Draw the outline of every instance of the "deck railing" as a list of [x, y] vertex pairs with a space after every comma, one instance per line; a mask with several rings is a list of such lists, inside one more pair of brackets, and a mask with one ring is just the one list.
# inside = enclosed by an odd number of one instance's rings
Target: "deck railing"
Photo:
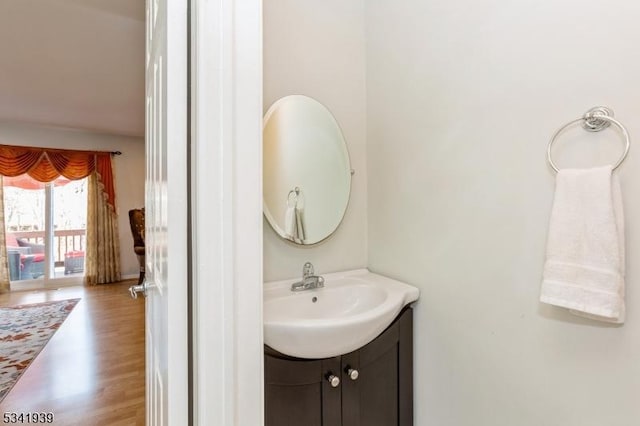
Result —
[[[73, 229], [69, 230], [54, 230], [54, 261], [58, 266], [64, 263], [64, 254], [71, 251], [84, 251], [86, 246], [86, 229]], [[44, 244], [45, 231], [8, 231], [17, 238], [22, 238], [27, 240], [32, 243], [40, 244]]]

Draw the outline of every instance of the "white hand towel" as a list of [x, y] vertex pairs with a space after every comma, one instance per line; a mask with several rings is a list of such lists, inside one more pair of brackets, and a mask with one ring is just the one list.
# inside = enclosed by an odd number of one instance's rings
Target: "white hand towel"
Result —
[[297, 237], [299, 241], [296, 242], [300, 243], [304, 243], [305, 237], [304, 217], [302, 209], [296, 207], [295, 210], [297, 229]]
[[295, 206], [287, 206], [285, 213], [285, 227], [284, 231], [285, 233], [285, 237], [290, 240], [295, 242], [297, 240], [298, 232], [298, 228], [296, 210]]
[[555, 195], [551, 215], [540, 300], [545, 303], [569, 308], [572, 313], [598, 320], [623, 324], [625, 316], [625, 290], [624, 277], [625, 271], [624, 222], [621, 191], [617, 175], [613, 174], [611, 166], [588, 169], [562, 169], [557, 174]]

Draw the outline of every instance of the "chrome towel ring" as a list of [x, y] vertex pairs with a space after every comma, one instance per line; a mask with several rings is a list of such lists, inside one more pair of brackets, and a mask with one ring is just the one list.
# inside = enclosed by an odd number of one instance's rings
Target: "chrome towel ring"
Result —
[[[287, 207], [291, 208], [293, 207], [297, 207], [298, 201], [301, 191], [299, 187], [295, 187], [294, 189], [290, 190], [287, 196]], [[291, 205], [291, 201], [293, 201], [293, 205]]]
[[623, 135], [626, 143], [624, 151], [622, 155], [619, 159], [612, 167], [613, 170], [617, 169], [625, 159], [628, 153], [630, 146], [630, 138], [627, 130], [619, 121], [613, 118], [613, 112], [610, 108], [600, 106], [592, 108], [588, 111], [580, 118], [573, 120], [561, 127], [554, 133], [549, 142], [547, 150], [547, 159], [549, 164], [555, 172], [559, 171], [552, 159], [551, 153], [552, 147], [558, 136], [568, 127], [577, 123], [581, 122], [584, 129], [591, 132], [597, 132], [602, 130], [612, 124], [619, 128]]

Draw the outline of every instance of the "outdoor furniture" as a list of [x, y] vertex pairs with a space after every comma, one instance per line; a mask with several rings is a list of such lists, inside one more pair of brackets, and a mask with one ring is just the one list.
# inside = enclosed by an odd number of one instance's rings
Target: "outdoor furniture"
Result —
[[138, 259], [140, 270], [138, 285], [144, 281], [145, 273], [145, 243], [144, 239], [145, 225], [145, 217], [144, 208], [140, 209], [133, 209], [129, 211], [129, 218], [131, 231], [134, 243], [134, 251]]
[[35, 279], [44, 274], [44, 261], [42, 260], [36, 263], [36, 255], [32, 254], [21, 255], [22, 268], [20, 275], [20, 280], [31, 279]]
[[22, 247], [27, 247], [31, 248], [30, 253], [34, 254], [39, 253], [44, 254], [45, 250], [45, 248], [44, 244], [34, 243], [33, 243], [28, 240], [24, 238], [17, 238], [16, 240], [19, 246]]
[[30, 261], [23, 256], [23, 265], [21, 279], [36, 279], [44, 275], [45, 255], [45, 248], [44, 244], [33, 243], [23, 238], [18, 238], [17, 242], [20, 247], [30, 248], [28, 255], [32, 255]]
[[7, 249], [7, 253], [9, 268], [10, 281], [15, 281], [20, 280], [22, 267], [21, 260], [21, 253], [17, 250]]
[[65, 253], [64, 258], [64, 274], [66, 275], [75, 273], [79, 273], [84, 271], [85, 251], [72, 251]]
[[8, 232], [6, 236], [7, 253], [9, 261], [10, 280], [17, 280], [36, 279], [44, 274], [44, 245], [32, 243], [24, 239], [16, 239], [14, 235]]

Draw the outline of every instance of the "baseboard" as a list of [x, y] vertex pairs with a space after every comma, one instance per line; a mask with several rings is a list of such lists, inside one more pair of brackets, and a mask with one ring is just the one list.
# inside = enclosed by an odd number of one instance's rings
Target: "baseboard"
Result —
[[121, 276], [121, 280], [125, 280], [138, 279], [139, 277], [139, 273], [137, 274], [129, 274], [123, 275]]
[[13, 282], [11, 284], [10, 291], [22, 291], [43, 290], [82, 285], [84, 284], [84, 277], [70, 277], [66, 278], [59, 278], [51, 280], [45, 283], [43, 280], [24, 280]]
[[[78, 286], [84, 285], [84, 278], [82, 275], [77, 277], [63, 277], [50, 280], [46, 283], [41, 279], [33, 280], [26, 280], [16, 281], [11, 283], [10, 291], [22, 291], [45, 290], [59, 288], [63, 287]], [[121, 281], [130, 280], [136, 280], [139, 278], [139, 274], [127, 274], [121, 276]]]

